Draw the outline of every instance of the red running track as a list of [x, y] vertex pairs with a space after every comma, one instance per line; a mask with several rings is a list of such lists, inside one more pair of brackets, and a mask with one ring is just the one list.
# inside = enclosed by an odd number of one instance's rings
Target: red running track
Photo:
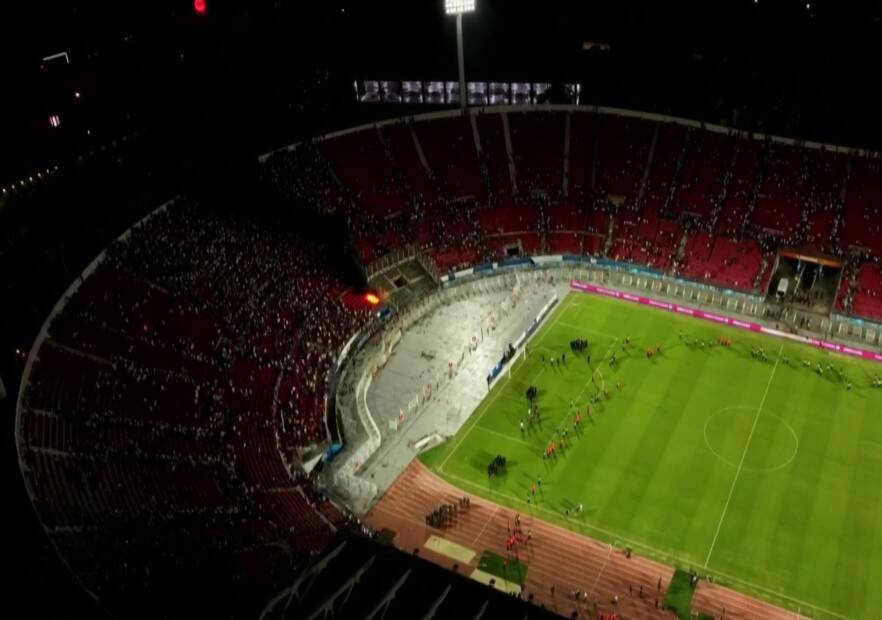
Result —
[[[518, 545], [519, 558], [529, 567], [522, 596], [568, 617], [577, 612], [579, 618], [597, 618], [601, 614], [617, 613], [619, 620], [668, 619], [677, 617], [673, 612], [662, 609], [662, 601], [673, 571], [672, 567], [635, 555], [628, 557], [623, 550], [564, 528], [543, 521], [529, 514], [521, 514], [521, 533], [531, 532], [531, 543]], [[418, 555], [452, 570], [456, 564], [454, 559], [422, 547], [429, 537], [435, 535], [475, 551], [475, 557], [469, 565], [458, 565], [457, 571], [469, 574], [475, 568], [482, 552], [488, 550], [505, 557], [508, 528], [514, 525], [516, 511], [477, 497], [470, 497], [470, 507], [459, 511], [452, 526], [438, 529], [426, 525], [425, 516], [442, 503], [457, 504], [462, 492], [441, 479], [415, 459], [365, 517], [366, 523], [376, 530], [386, 529], [395, 531], [395, 545], [406, 551], [420, 550]], [[793, 619], [795, 614], [726, 588], [702, 581], [696, 590], [693, 611], [709, 613], [718, 619], [724, 609], [726, 619]], [[584, 593], [576, 600], [573, 595], [574, 590]]]

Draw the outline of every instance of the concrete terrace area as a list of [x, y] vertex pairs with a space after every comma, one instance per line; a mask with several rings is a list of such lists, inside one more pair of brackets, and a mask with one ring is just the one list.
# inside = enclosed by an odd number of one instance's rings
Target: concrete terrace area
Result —
[[[525, 285], [516, 304], [506, 316], [497, 318], [496, 329], [484, 329], [481, 336], [481, 326], [493, 314], [499, 315], [500, 305], [511, 291], [476, 293], [435, 310], [406, 330], [384, 368], [376, 375], [367, 395], [368, 407], [382, 435], [382, 443], [379, 449], [361, 468], [359, 475], [376, 484], [381, 496], [418, 453], [412, 444], [434, 433], [447, 437], [454, 435], [487, 394], [486, 377], [507, 346], [522, 334], [547, 302], [556, 294], [562, 299], [568, 292], [568, 281], [556, 281]], [[458, 360], [474, 336], [479, 341], [475, 350], [466, 354], [454, 377], [415, 414], [405, 417], [403, 424], [396, 430], [400, 411], [435, 378], [448, 374], [448, 361]]]

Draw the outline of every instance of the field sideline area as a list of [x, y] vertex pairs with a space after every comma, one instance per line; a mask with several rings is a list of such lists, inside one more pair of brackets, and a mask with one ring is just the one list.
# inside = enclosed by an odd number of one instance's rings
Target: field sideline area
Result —
[[[877, 617], [882, 606], [882, 401], [882, 389], [872, 385], [881, 365], [766, 336], [598, 296], [570, 292], [529, 343], [526, 358], [518, 354], [510, 375], [503, 376], [454, 438], [420, 457], [425, 464], [457, 487], [597, 538], [633, 548], [635, 552], [714, 576], [718, 581], [812, 617], [850, 619]], [[538, 388], [539, 422], [529, 423], [526, 391], [532, 384]], [[497, 454], [508, 459], [505, 471], [490, 478], [486, 467]], [[570, 341], [586, 338], [591, 359], [570, 349]], [[553, 459], [542, 456], [553, 439], [558, 449]], [[566, 353], [566, 362], [552, 365], [549, 360]], [[659, 346], [661, 351], [649, 359], [645, 350]], [[731, 346], [718, 344], [720, 338], [731, 339]], [[599, 390], [599, 402], [586, 409]], [[762, 348], [766, 359], [752, 354]], [[615, 351], [618, 363], [608, 362]]]

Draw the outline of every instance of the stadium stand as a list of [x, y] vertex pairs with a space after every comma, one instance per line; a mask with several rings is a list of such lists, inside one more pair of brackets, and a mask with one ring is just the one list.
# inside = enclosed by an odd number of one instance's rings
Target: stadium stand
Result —
[[732, 173], [726, 188], [726, 197], [722, 204], [716, 223], [715, 234], [719, 235], [734, 236], [740, 235], [751, 209], [761, 177], [760, 167], [762, 154], [762, 145], [758, 143], [741, 139], [737, 144], [737, 153]]
[[571, 114], [569, 156], [569, 175], [568, 196], [570, 203], [578, 205], [586, 204], [594, 192], [595, 138], [595, 114]]
[[786, 146], [771, 146], [767, 153], [764, 179], [760, 187], [753, 213], [752, 221], [758, 227], [784, 237], [792, 236], [801, 217], [803, 206], [807, 204], [810, 198], [811, 191], [808, 173], [810, 169], [809, 152], [804, 149]]
[[528, 113], [518, 112], [508, 114], [514, 162], [517, 173], [518, 190], [522, 200], [536, 194], [551, 198], [561, 194], [562, 181], [564, 142], [564, 115], [559, 113]]
[[703, 218], [709, 217], [717, 208], [722, 195], [727, 169], [733, 159], [735, 151], [735, 142], [727, 136], [711, 132], [691, 129], [687, 134], [687, 142], [682, 167], [669, 210], [673, 213], [691, 213]]
[[882, 163], [877, 159], [854, 158], [845, 201], [839, 245], [844, 251], [855, 246], [867, 249], [876, 257], [882, 257]]
[[470, 121], [468, 116], [457, 116], [415, 123], [413, 127], [423, 149], [427, 162], [442, 190], [450, 199], [472, 198], [482, 200], [486, 197], [486, 189], [482, 177]]
[[376, 218], [387, 218], [409, 212], [409, 205], [400, 183], [396, 182], [398, 176], [376, 130], [368, 129], [356, 133], [344, 135], [336, 139], [322, 141], [319, 146], [337, 176], [353, 193], [359, 199], [360, 205]]
[[[104, 567], [130, 566], [143, 573], [80, 574], [90, 592], [112, 592], [111, 606], [133, 616], [152, 617], [155, 610], [130, 606], [174, 586], [177, 568], [166, 566], [165, 541], [173, 538], [186, 557], [209, 558], [233, 580], [265, 579], [264, 568], [275, 565], [272, 574], [289, 574], [325, 545], [346, 517], [324, 499], [312, 495], [292, 466], [299, 447], [326, 440], [324, 413], [325, 381], [335, 349], [365, 320], [366, 313], [338, 302], [339, 284], [323, 269], [317, 249], [247, 224], [211, 216], [185, 206], [175, 206], [158, 213], [110, 249], [92, 277], [87, 277], [51, 325], [33, 366], [23, 400], [21, 453], [26, 480], [43, 524], [72, 566], [89, 565], [88, 557], [107, 557]], [[238, 611], [256, 604], [272, 585], [264, 582], [255, 600], [241, 601]]]
[[647, 161], [654, 125], [645, 121], [612, 115], [603, 117], [598, 136], [599, 160], [597, 166], [597, 187], [610, 202], [630, 208], [635, 207], [638, 190]]
[[686, 134], [684, 128], [673, 124], [665, 124], [658, 125], [658, 135], [654, 152], [652, 164], [643, 198], [642, 210], [648, 216], [654, 216], [660, 214], [667, 204], [675, 179], [677, 166], [685, 144]]
[[383, 138], [398, 172], [398, 176], [402, 180], [417, 208], [431, 204], [436, 200], [436, 193], [433, 181], [429, 178], [428, 171], [423, 165], [417, 150], [417, 142], [410, 124], [402, 123], [384, 126], [380, 133]]
[[514, 189], [509, 167], [510, 158], [506, 144], [502, 114], [479, 114], [477, 118], [477, 125], [481, 143], [481, 152], [482, 166], [485, 171], [488, 194], [488, 202], [492, 204], [509, 204]]
[[855, 315], [877, 321], [882, 320], [882, 271], [878, 263], [866, 262], [860, 268], [857, 274], [851, 307], [851, 311]]
[[847, 158], [838, 153], [825, 156], [825, 153], [815, 154], [808, 173], [811, 186], [811, 192], [799, 226], [798, 241], [802, 248], [809, 252], [837, 253], [833, 231], [835, 221], [840, 217], [842, 202], [842, 191], [845, 181], [847, 165]]
[[[327, 444], [329, 433], [325, 409], [328, 373], [342, 344], [367, 322], [370, 312], [341, 302], [345, 284], [330, 272], [321, 247], [232, 216], [211, 215], [186, 202], [161, 210], [113, 244], [54, 317], [32, 363], [19, 414], [21, 462], [30, 495], [49, 536], [86, 587], [113, 608], [135, 617], [158, 617], [159, 610], [144, 601], [168, 600], [185, 591], [194, 608], [184, 611], [222, 617], [255, 613], [352, 519], [342, 509], [315, 492], [299, 470], [302, 449]], [[558, 253], [611, 258], [735, 290], [760, 293], [768, 283], [775, 252], [783, 243], [849, 257], [835, 306], [841, 312], [882, 321], [882, 217], [882, 177], [879, 159], [768, 142], [669, 123], [594, 112], [543, 111], [538, 114], [485, 112], [370, 127], [277, 152], [264, 163], [264, 181], [292, 205], [342, 217], [364, 265], [410, 243], [426, 252], [441, 273], [516, 254]], [[569, 183], [562, 182], [566, 114], [570, 114]], [[246, 582], [254, 597], [237, 598]], [[371, 581], [388, 587], [382, 572]], [[306, 598], [297, 609], [315, 609]]]

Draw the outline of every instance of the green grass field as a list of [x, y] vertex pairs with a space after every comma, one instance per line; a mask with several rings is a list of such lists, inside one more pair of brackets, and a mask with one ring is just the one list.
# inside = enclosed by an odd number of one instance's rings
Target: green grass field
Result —
[[678, 617], [684, 620], [689, 620], [691, 617], [691, 606], [695, 589], [692, 584], [692, 574], [682, 570], [676, 570], [671, 580], [666, 593], [664, 601], [666, 607], [674, 611]]
[[[526, 359], [518, 357], [510, 376], [504, 375], [455, 437], [421, 457], [425, 464], [462, 489], [598, 538], [633, 548], [634, 552], [706, 573], [735, 588], [816, 618], [882, 618], [882, 389], [871, 387], [882, 367], [809, 347], [628, 303], [581, 293], [570, 293], [531, 341]], [[536, 384], [543, 421], [521, 433], [518, 422], [527, 415], [526, 389]], [[554, 460], [542, 458], [554, 431], [568, 428], [568, 445]], [[598, 370], [597, 386], [605, 384], [611, 396], [593, 407], [592, 422], [583, 415], [596, 386], [591, 381], [592, 368]], [[485, 467], [497, 453], [508, 457], [507, 473], [490, 479]], [[700, 347], [681, 341], [681, 331], [687, 339], [729, 337], [734, 345]], [[569, 341], [584, 337], [590, 342], [591, 363], [569, 351]], [[815, 363], [832, 364], [854, 383], [850, 391], [835, 370], [816, 373]], [[583, 416], [582, 431], [574, 431], [570, 401], [575, 401]], [[554, 368], [541, 359], [566, 352], [567, 364]], [[536, 502], [526, 503], [538, 476], [543, 480]], [[663, 353], [647, 360], [645, 347], [661, 343]], [[769, 361], [754, 360], [750, 351], [762, 346]], [[618, 351], [617, 367], [607, 364], [609, 351]], [[633, 342], [627, 353], [621, 347], [626, 335]], [[564, 514], [582, 503], [582, 512]]]
[[516, 560], [508, 559], [489, 551], [484, 551], [478, 563], [478, 568], [485, 572], [518, 584], [523, 584], [526, 580], [528, 566]]

